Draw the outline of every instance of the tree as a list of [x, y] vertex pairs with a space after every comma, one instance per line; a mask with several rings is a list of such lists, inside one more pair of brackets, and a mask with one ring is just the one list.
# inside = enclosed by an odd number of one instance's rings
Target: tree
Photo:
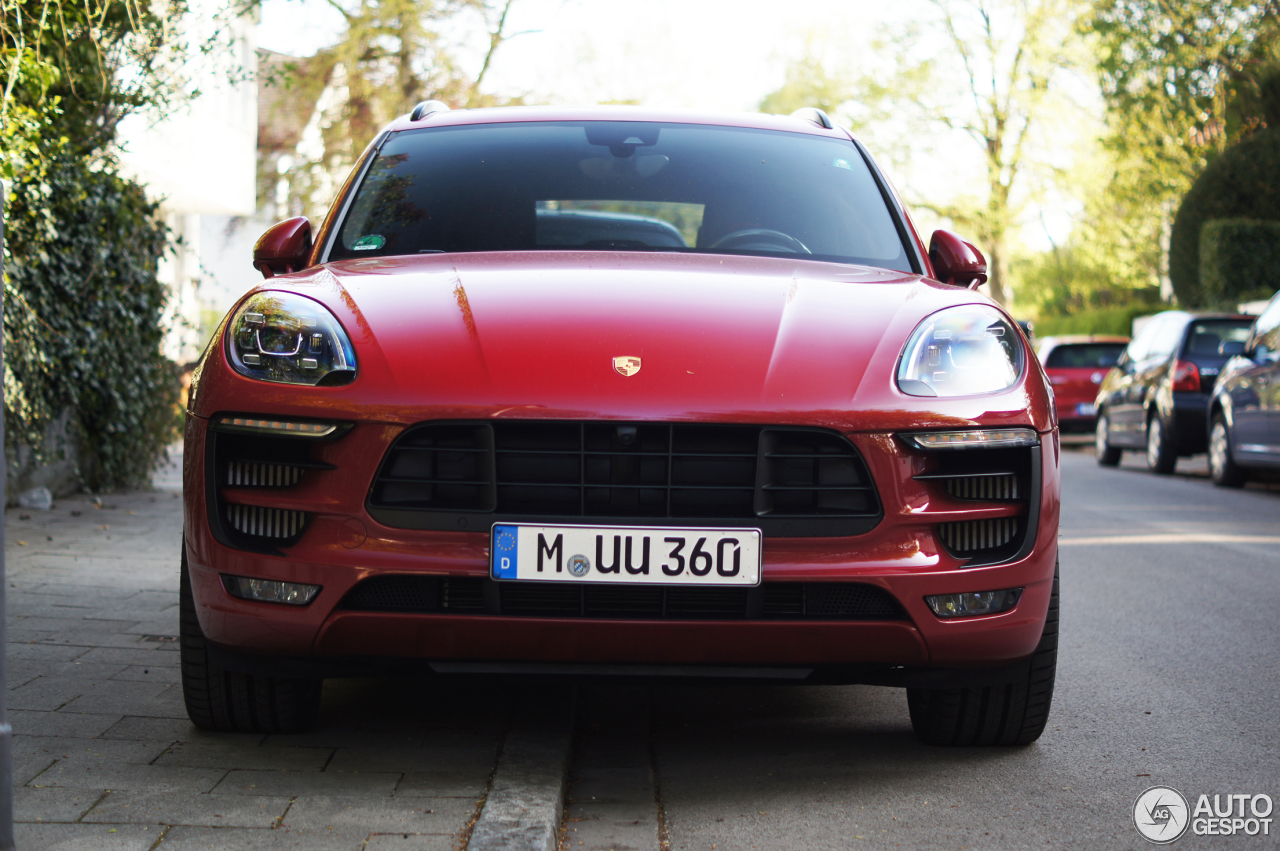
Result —
[[[974, 143], [982, 164], [982, 178], [968, 196], [941, 203], [907, 187], [913, 205], [928, 209], [970, 231], [988, 258], [990, 295], [1003, 303], [1009, 300], [1007, 273], [1011, 235], [1029, 191], [1027, 173], [1035, 168], [1033, 147], [1038, 133], [1064, 101], [1059, 91], [1064, 77], [1081, 63], [1069, 37], [1075, 12], [1074, 0], [930, 0], [934, 14], [923, 23], [888, 35], [878, 46], [877, 64], [890, 66], [890, 72], [867, 74], [849, 87], [844, 113], [872, 133], [888, 131], [895, 141], [880, 147], [901, 152], [920, 147], [921, 140], [965, 138]], [[788, 87], [845, 94], [801, 60], [788, 73]], [[765, 104], [779, 102], [789, 89], [785, 88], [767, 98]]]
[[[1233, 0], [1096, 0], [1080, 26], [1094, 41], [1097, 55], [1097, 74], [1108, 111], [1105, 145], [1118, 165], [1104, 193], [1130, 209], [1127, 228], [1163, 236], [1170, 233], [1176, 209], [1198, 175], [1225, 150], [1265, 126], [1262, 81], [1276, 61], [1280, 40], [1280, 4], [1275, 0], [1245, 3]], [[1170, 274], [1180, 299], [1193, 306], [1199, 297], [1196, 281], [1170, 266]], [[1195, 262], [1183, 263], [1195, 276]], [[1198, 233], [1188, 239], [1198, 245]]]
[[1280, 39], [1280, 1], [1243, 2], [1228, 0], [1095, 0], [1091, 14], [1082, 20], [1082, 29], [1096, 37], [1097, 74], [1113, 123], [1109, 144], [1116, 150], [1139, 153], [1146, 164], [1147, 191], [1156, 197], [1180, 196], [1213, 157], [1263, 125], [1260, 84], [1275, 61]]
[[250, 0], [231, 0], [216, 12], [205, 39], [190, 34], [188, 0], [87, 0], [78, 4], [67, 0], [3, 0], [0, 21], [0, 74], [4, 97], [0, 112], [0, 124], [5, 130], [4, 161], [11, 169], [15, 158], [65, 145], [71, 156], [94, 158], [107, 155], [120, 120], [138, 109], [160, 113], [200, 93], [190, 87], [185, 65], [217, 56], [226, 36], [220, 20], [246, 12]]
[[[497, 106], [499, 100], [480, 91], [484, 77], [501, 43], [515, 36], [506, 31], [508, 14], [515, 0], [360, 0], [356, 3], [327, 0], [343, 17], [346, 31], [335, 45], [306, 60], [278, 60], [275, 83], [303, 92], [315, 106], [308, 129], [286, 149], [265, 152], [263, 189], [269, 191], [281, 176], [294, 214], [319, 215], [331, 198], [335, 186], [379, 129], [397, 116], [410, 111], [418, 102], [435, 98], [455, 107]], [[486, 48], [480, 70], [470, 77], [461, 67], [455, 55], [458, 46], [453, 33], [476, 33], [477, 23], [483, 30]], [[276, 164], [279, 156], [289, 157], [279, 169]]]

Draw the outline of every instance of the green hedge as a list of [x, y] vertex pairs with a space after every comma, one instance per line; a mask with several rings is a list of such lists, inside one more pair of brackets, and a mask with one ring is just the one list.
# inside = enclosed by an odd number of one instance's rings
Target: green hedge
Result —
[[1280, 288], [1280, 221], [1248, 219], [1220, 219], [1206, 222], [1202, 228], [1200, 242], [1200, 281], [1206, 304], [1234, 310], [1238, 302], [1267, 299]]
[[1132, 332], [1132, 323], [1135, 318], [1157, 312], [1163, 307], [1159, 305], [1140, 304], [1118, 307], [1087, 310], [1064, 316], [1043, 316], [1036, 320], [1035, 332], [1038, 338], [1055, 335], [1072, 334], [1098, 334], [1130, 336]]
[[161, 354], [166, 287], [156, 278], [157, 266], [167, 247], [167, 231], [140, 187], [102, 166], [92, 168], [84, 158], [64, 153], [19, 171], [7, 200], [4, 251], [4, 403], [6, 443], [42, 447], [47, 426], [65, 411], [71, 411], [71, 428], [91, 466], [81, 471], [88, 486], [97, 489], [145, 485], [164, 449], [177, 436], [180, 419], [177, 404], [180, 384], [176, 366]]
[[1200, 281], [1201, 264], [1200, 259], [1201, 233], [1206, 222], [1218, 219], [1246, 219], [1280, 220], [1280, 129], [1269, 128], [1260, 131], [1226, 151], [1210, 163], [1185, 196], [1176, 215], [1170, 237], [1169, 260], [1170, 279], [1181, 306], [1186, 309], [1208, 306], [1210, 300]]

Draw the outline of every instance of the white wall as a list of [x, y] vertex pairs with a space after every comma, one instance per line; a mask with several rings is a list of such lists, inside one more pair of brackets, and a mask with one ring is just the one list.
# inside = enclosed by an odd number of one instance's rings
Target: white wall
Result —
[[246, 15], [227, 22], [214, 14], [214, 0], [195, 0], [188, 21], [193, 42], [209, 36], [215, 28], [224, 27], [232, 47], [207, 61], [192, 58], [188, 63], [176, 62], [178, 69], [193, 69], [189, 85], [200, 90], [200, 95], [164, 118], [135, 113], [122, 121], [118, 132], [121, 172], [143, 184], [150, 198], [157, 201], [174, 238], [171, 252], [158, 272], [171, 291], [167, 320], [171, 329], [163, 345], [165, 355], [181, 364], [197, 359], [203, 340], [199, 331], [202, 308], [217, 307], [206, 303], [207, 230], [203, 219], [212, 216], [225, 223], [228, 217], [252, 216], [255, 212], [257, 139], [256, 18]]

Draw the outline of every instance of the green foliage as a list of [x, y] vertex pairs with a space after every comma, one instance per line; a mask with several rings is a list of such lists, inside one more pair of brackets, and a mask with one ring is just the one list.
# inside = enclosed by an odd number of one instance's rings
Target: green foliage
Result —
[[1133, 320], [1138, 317], [1151, 314], [1161, 309], [1159, 304], [1134, 304], [1127, 306], [1084, 310], [1070, 315], [1044, 317], [1036, 320], [1036, 335], [1041, 338], [1053, 335], [1076, 334], [1099, 334], [1128, 336], [1132, 334]]
[[190, 19], [188, 0], [4, 0], [0, 24], [0, 84], [5, 92], [0, 122], [7, 125], [13, 112], [36, 118], [43, 125], [42, 138], [52, 151], [65, 144], [73, 155], [94, 157], [113, 141], [119, 120], [138, 109], [162, 113], [172, 105], [199, 93], [191, 87], [185, 65], [197, 59], [214, 62], [230, 42], [223, 18], [243, 13], [252, 0], [227, 0], [207, 29], [213, 34], [202, 41], [191, 34], [199, 30]]
[[932, 0], [912, 20], [886, 29], [876, 47], [878, 54], [862, 75], [846, 84], [811, 50], [790, 65], [784, 86], [764, 99], [761, 109], [782, 112], [800, 105], [844, 106], [843, 120], [853, 111], [867, 139], [901, 170], [910, 169], [904, 155], [967, 138], [985, 164], [978, 185], [961, 190], [972, 194], [939, 199], [933, 186], [926, 192], [908, 192], [908, 203], [930, 211], [973, 238], [987, 258], [989, 279], [985, 291], [1000, 303], [1010, 300], [1007, 272], [1018, 219], [1039, 166], [1033, 141], [1064, 119], [1070, 73], [1081, 62], [1079, 40], [1072, 38], [1076, 0]]
[[1200, 282], [1207, 302], [1213, 306], [1235, 309], [1236, 304], [1243, 301], [1269, 299], [1280, 287], [1280, 222], [1246, 219], [1221, 219], [1204, 222], [1200, 238]]
[[1124, 155], [1140, 157], [1147, 165], [1135, 178], [1144, 193], [1160, 198], [1176, 198], [1214, 157], [1261, 126], [1265, 110], [1262, 82], [1275, 61], [1280, 39], [1280, 4], [1275, 0], [1245, 3], [1235, 0], [1096, 0], [1083, 28], [1095, 39], [1098, 75], [1113, 123], [1109, 144]]
[[1020, 283], [1018, 307], [1034, 314], [1038, 321], [1069, 316], [1089, 311], [1111, 309], [1133, 305], [1148, 306], [1158, 303], [1159, 287], [1146, 275], [1133, 272], [1128, 259], [1118, 257], [1109, 243], [1082, 225], [1069, 245], [1049, 251], [1019, 256], [1011, 266]]
[[1180, 302], [1184, 307], [1193, 308], [1208, 305], [1209, 298], [1200, 281], [1201, 258], [1200, 253], [1202, 227], [1210, 220], [1236, 218], [1280, 220], [1280, 129], [1268, 129], [1257, 133], [1222, 154], [1207, 167], [1184, 197], [1174, 220], [1169, 249], [1169, 277]]
[[96, 170], [65, 150], [20, 173], [7, 200], [5, 238], [4, 389], [6, 441], [40, 447], [45, 427], [64, 410], [71, 409], [73, 427], [94, 466], [83, 472], [91, 488], [144, 486], [165, 446], [177, 436], [179, 382], [175, 367], [160, 352], [165, 289], [156, 279], [156, 267], [167, 246], [167, 231], [155, 218], [156, 206], [146, 200], [140, 187], [105, 170]]
[[787, 115], [803, 107], [816, 107], [835, 117], [841, 106], [854, 95], [849, 81], [838, 73], [831, 72], [821, 60], [811, 52], [807, 53], [788, 65], [783, 86], [762, 99], [759, 105], [760, 112]]

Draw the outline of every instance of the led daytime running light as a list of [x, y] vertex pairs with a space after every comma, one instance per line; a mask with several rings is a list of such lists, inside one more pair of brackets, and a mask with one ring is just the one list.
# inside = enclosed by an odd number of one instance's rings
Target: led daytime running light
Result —
[[216, 426], [223, 430], [239, 430], [260, 433], [279, 434], [283, 433], [311, 437], [323, 437], [331, 435], [338, 430], [339, 425], [334, 423], [321, 423], [297, 421], [274, 420], [232, 415], [223, 415], [216, 420]]
[[1024, 428], [998, 429], [930, 432], [913, 433], [901, 435], [905, 440], [916, 448], [928, 450], [1021, 447], [1039, 446], [1039, 436], [1034, 429]]

